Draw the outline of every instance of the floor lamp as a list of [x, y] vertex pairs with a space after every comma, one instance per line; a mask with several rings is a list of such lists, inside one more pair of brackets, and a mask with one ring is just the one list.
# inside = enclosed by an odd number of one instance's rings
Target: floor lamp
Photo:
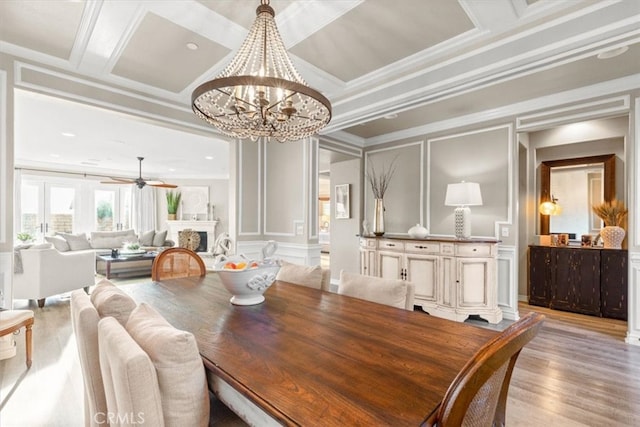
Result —
[[471, 236], [471, 228], [470, 211], [469, 206], [477, 206], [482, 205], [482, 199], [479, 183], [467, 182], [460, 183], [448, 184], [445, 199], [445, 206], [456, 206], [455, 212], [455, 237], [459, 239], [469, 239]]

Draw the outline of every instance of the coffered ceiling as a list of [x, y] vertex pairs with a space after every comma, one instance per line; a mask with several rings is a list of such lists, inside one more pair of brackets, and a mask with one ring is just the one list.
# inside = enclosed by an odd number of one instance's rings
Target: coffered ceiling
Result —
[[[624, 89], [640, 72], [640, 1], [507, 0], [271, 0], [281, 35], [301, 75], [333, 103], [333, 119], [321, 136], [361, 147], [421, 133], [438, 123], [499, 112], [526, 100], [539, 99], [567, 91], [614, 82]], [[41, 1], [1, 0], [0, 5], [0, 51], [25, 63], [43, 66], [77, 78], [97, 82], [118, 93], [132, 92], [184, 112], [190, 110], [190, 96], [195, 87], [219, 73], [229, 62], [254, 20], [258, 0], [163, 0]], [[149, 172], [164, 177], [226, 176], [228, 169], [224, 161], [201, 160], [208, 156], [226, 157], [226, 140], [195, 118], [170, 129], [157, 122], [108, 111], [110, 106], [87, 106], [85, 100], [54, 100], [46, 89], [23, 87], [16, 96], [16, 165], [135, 173], [137, 155], [147, 156]], [[630, 48], [624, 54], [602, 61], [597, 54], [626, 46]], [[78, 136], [73, 144], [59, 134], [70, 131]], [[69, 113], [80, 108], [84, 114]], [[72, 117], [87, 117], [83, 122]]]

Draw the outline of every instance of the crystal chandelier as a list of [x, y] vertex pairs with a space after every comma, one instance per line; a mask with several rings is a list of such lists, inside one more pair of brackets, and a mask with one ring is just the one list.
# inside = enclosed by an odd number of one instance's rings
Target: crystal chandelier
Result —
[[297, 71], [290, 59], [280, 36], [274, 19], [275, 13], [268, 0], [262, 0], [256, 11], [257, 17], [241, 47], [233, 59], [220, 75], [196, 88], [192, 95], [192, 107], [196, 115], [220, 130], [224, 134], [236, 138], [249, 138], [254, 141], [261, 137], [273, 138], [280, 142], [299, 140], [316, 133], [331, 120], [331, 106], [329, 100], [317, 91], [309, 87]]

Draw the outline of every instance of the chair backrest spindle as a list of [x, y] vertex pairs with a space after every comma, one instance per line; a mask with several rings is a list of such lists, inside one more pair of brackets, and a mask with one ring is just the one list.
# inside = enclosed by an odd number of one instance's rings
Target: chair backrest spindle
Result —
[[204, 276], [206, 273], [206, 268], [204, 262], [197, 253], [189, 249], [183, 248], [169, 248], [158, 254], [154, 261], [152, 268], [152, 280], [157, 281], [165, 279], [186, 277], [195, 276]]

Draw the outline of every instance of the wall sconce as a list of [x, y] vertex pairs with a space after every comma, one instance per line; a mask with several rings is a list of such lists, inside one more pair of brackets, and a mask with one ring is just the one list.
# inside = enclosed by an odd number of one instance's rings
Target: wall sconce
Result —
[[547, 201], [542, 203], [539, 207], [540, 214], [545, 215], [559, 215], [562, 211], [561, 205], [557, 204], [558, 199], [551, 195], [551, 201]]
[[469, 206], [478, 206], [482, 205], [482, 199], [479, 183], [467, 182], [448, 184], [445, 199], [445, 206], [457, 206], [454, 211], [455, 217], [455, 237], [459, 239], [467, 239], [471, 237], [471, 230], [470, 211]]

